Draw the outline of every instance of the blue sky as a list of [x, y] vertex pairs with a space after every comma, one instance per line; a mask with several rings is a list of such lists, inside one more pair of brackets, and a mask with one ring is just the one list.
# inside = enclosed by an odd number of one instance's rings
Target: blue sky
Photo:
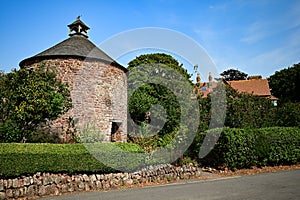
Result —
[[[75, 20], [77, 15], [81, 15], [84, 22], [91, 27], [89, 38], [97, 45], [119, 33], [137, 28], [150, 27], [159, 27], [177, 31], [192, 39], [203, 47], [216, 65], [219, 72], [231, 68], [238, 69], [251, 75], [260, 74], [264, 77], [268, 77], [276, 71], [300, 62], [300, 0], [254, 0], [202, 1], [151, 0], [131, 1], [71, 0], [0, 0], [0, 22], [1, 26], [0, 69], [8, 72], [13, 68], [17, 68], [20, 61], [36, 54], [69, 37], [67, 25]], [[116, 60], [126, 66], [126, 59]], [[132, 58], [128, 57], [127, 60], [133, 59], [135, 55], [131, 54]], [[188, 70], [192, 71], [191, 67], [187, 66]]]

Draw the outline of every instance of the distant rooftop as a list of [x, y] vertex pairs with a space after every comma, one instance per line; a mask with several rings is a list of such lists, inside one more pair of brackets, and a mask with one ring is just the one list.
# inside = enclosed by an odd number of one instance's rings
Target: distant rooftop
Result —
[[[269, 84], [267, 79], [264, 79], [259, 75], [256, 76], [252, 76], [247, 80], [243, 80], [227, 81], [223, 80], [222, 84], [223, 83], [228, 85], [238, 92], [241, 93], [246, 93], [256, 95], [256, 96], [269, 98], [271, 100], [277, 100], [279, 99], [271, 95]], [[203, 96], [201, 97], [205, 98], [217, 87], [219, 83], [217, 82], [213, 82], [212, 80], [212, 76], [209, 77], [210, 81], [206, 83], [205, 82], [201, 82], [200, 75], [199, 73], [197, 76], [197, 83], [195, 84], [195, 88], [197, 92], [197, 94], [202, 94]]]
[[269, 86], [268, 81], [267, 79], [252, 79], [248, 80], [243, 80], [231, 81], [227, 81], [227, 82], [231, 87], [237, 91], [243, 93], [247, 93], [252, 94], [259, 96], [270, 96], [271, 94]]

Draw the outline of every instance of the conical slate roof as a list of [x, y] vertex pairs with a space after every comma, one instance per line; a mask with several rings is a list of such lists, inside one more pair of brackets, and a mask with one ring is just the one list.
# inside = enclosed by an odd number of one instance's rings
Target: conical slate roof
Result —
[[[97, 47], [85, 36], [80, 32], [73, 34], [67, 39], [44, 51], [32, 57], [22, 60], [19, 65], [22, 68], [32, 63], [41, 61], [45, 59], [66, 58], [92, 59], [98, 60], [104, 62], [109, 63], [116, 65], [126, 71], [126, 69], [115, 61], [103, 51]], [[73, 24], [72, 22], [69, 26]]]
[[74, 35], [69, 38], [46, 50], [32, 57], [26, 59], [20, 62], [20, 67], [22, 67], [29, 63], [33, 61], [37, 61], [49, 58], [62, 58], [75, 57], [85, 59], [87, 58], [94, 59], [106, 62], [115, 63], [116, 65], [116, 62], [104, 52], [93, 44], [92, 42], [85, 37], [78, 35]]

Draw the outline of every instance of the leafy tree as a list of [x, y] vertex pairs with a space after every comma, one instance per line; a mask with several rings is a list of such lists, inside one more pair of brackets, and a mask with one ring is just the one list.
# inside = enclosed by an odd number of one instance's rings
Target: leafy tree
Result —
[[231, 69], [227, 70], [221, 73], [220, 75], [223, 76], [226, 81], [239, 80], [246, 80], [248, 76], [249, 75], [245, 73], [235, 69]]
[[[208, 127], [216, 128], [225, 126], [231, 128], [257, 128], [274, 126], [276, 121], [274, 117], [276, 107], [274, 107], [270, 100], [249, 94], [245, 93], [239, 93], [229, 86], [219, 84], [214, 92], [210, 93], [207, 98], [198, 97], [199, 106], [200, 114], [200, 125], [196, 136], [192, 144], [186, 154], [187, 155], [197, 160], [199, 153], [200, 148], [203, 144], [203, 141], [205, 136], [204, 132], [208, 130]], [[226, 110], [225, 122], [221, 115], [219, 119], [217, 114], [212, 118], [213, 108], [217, 113], [221, 113], [222, 111]], [[225, 86], [226, 99], [227, 100], [223, 99], [223, 95], [219, 93], [224, 92], [224, 88]], [[212, 101], [216, 101], [214, 105], [212, 105]]]
[[271, 75], [269, 79], [269, 83], [271, 91], [272, 94], [278, 98], [279, 98], [280, 102], [300, 102], [300, 63], [296, 64], [293, 65], [293, 66], [286, 69], [283, 69], [279, 71], [276, 71], [275, 74]]
[[296, 127], [300, 128], [300, 103], [298, 103], [286, 102], [277, 106], [274, 115], [274, 123], [276, 126], [289, 127]]
[[208, 130], [211, 118], [211, 103], [212, 105], [211, 99], [211, 95], [207, 95], [209, 96], [207, 98], [203, 98], [203, 94], [197, 94], [197, 99], [199, 106], [199, 114], [200, 112], [199, 119], [199, 125], [197, 133], [193, 141], [188, 150], [188, 151], [185, 152], [185, 156], [186, 156], [197, 159], [199, 154], [199, 151], [202, 144], [204, 138], [204, 134], [201, 134], [204, 132]]
[[226, 86], [227, 111], [226, 113], [225, 126], [233, 128], [255, 128], [268, 127], [273, 125], [272, 118], [272, 114], [274, 111], [274, 107], [270, 100], [266, 98], [262, 98], [251, 94], [245, 93], [239, 93], [229, 86]]
[[146, 65], [152, 64], [154, 65], [161, 64], [165, 65], [171, 68], [176, 70], [184, 77], [188, 80], [191, 78], [190, 73], [189, 75], [187, 71], [184, 67], [183, 69], [183, 64], [179, 64], [179, 62], [170, 55], [163, 53], [155, 53], [151, 54], [147, 54], [141, 55], [137, 57], [133, 60], [128, 63], [128, 68], [129, 70], [138, 66], [148, 64]]
[[[172, 56], [161, 53], [156, 53], [154, 54], [147, 54], [136, 57], [136, 58], [128, 63], [129, 76], [128, 81], [128, 104], [129, 112], [134, 124], [129, 124], [129, 133], [141, 134], [134, 137], [128, 138], [136, 142], [137, 140], [141, 143], [147, 143], [151, 148], [166, 145], [179, 129], [182, 118], [187, 118], [189, 111], [188, 109], [182, 109], [182, 107], [188, 108], [189, 104], [191, 100], [188, 88], [192, 88], [192, 82], [189, 80], [190, 76], [184, 68]], [[187, 100], [181, 100], [183, 95]], [[149, 138], [145, 140], [141, 140], [141, 138], [145, 138]], [[140, 128], [135, 128], [137, 124]], [[185, 107], [182, 103], [187, 105]], [[177, 96], [176, 94], [181, 94]]]
[[46, 68], [42, 66], [35, 70], [27, 69], [14, 70], [10, 73], [7, 74], [1, 73], [0, 78], [0, 141], [9, 142], [13, 141], [15, 142], [26, 141], [27, 136], [37, 129], [40, 126], [47, 121], [57, 119], [62, 114], [66, 112], [71, 106], [70, 92], [69, 91], [67, 85], [62, 83], [56, 79], [56, 74], [46, 69]]

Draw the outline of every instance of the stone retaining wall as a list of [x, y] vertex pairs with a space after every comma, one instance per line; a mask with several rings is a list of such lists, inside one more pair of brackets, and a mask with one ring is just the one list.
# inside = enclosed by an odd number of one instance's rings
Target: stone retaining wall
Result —
[[151, 166], [137, 172], [129, 173], [94, 174], [90, 175], [85, 174], [71, 175], [63, 174], [37, 173], [32, 176], [24, 176], [12, 179], [0, 179], [0, 200], [7, 199], [30, 199], [35, 197], [51, 195], [60, 195], [66, 193], [85, 191], [92, 191], [110, 189], [120, 186], [126, 186], [156, 182], [169, 181], [183, 179], [187, 179], [200, 176], [201, 174], [201, 169], [192, 165], [177, 167], [170, 165], [162, 165], [158, 166]]

